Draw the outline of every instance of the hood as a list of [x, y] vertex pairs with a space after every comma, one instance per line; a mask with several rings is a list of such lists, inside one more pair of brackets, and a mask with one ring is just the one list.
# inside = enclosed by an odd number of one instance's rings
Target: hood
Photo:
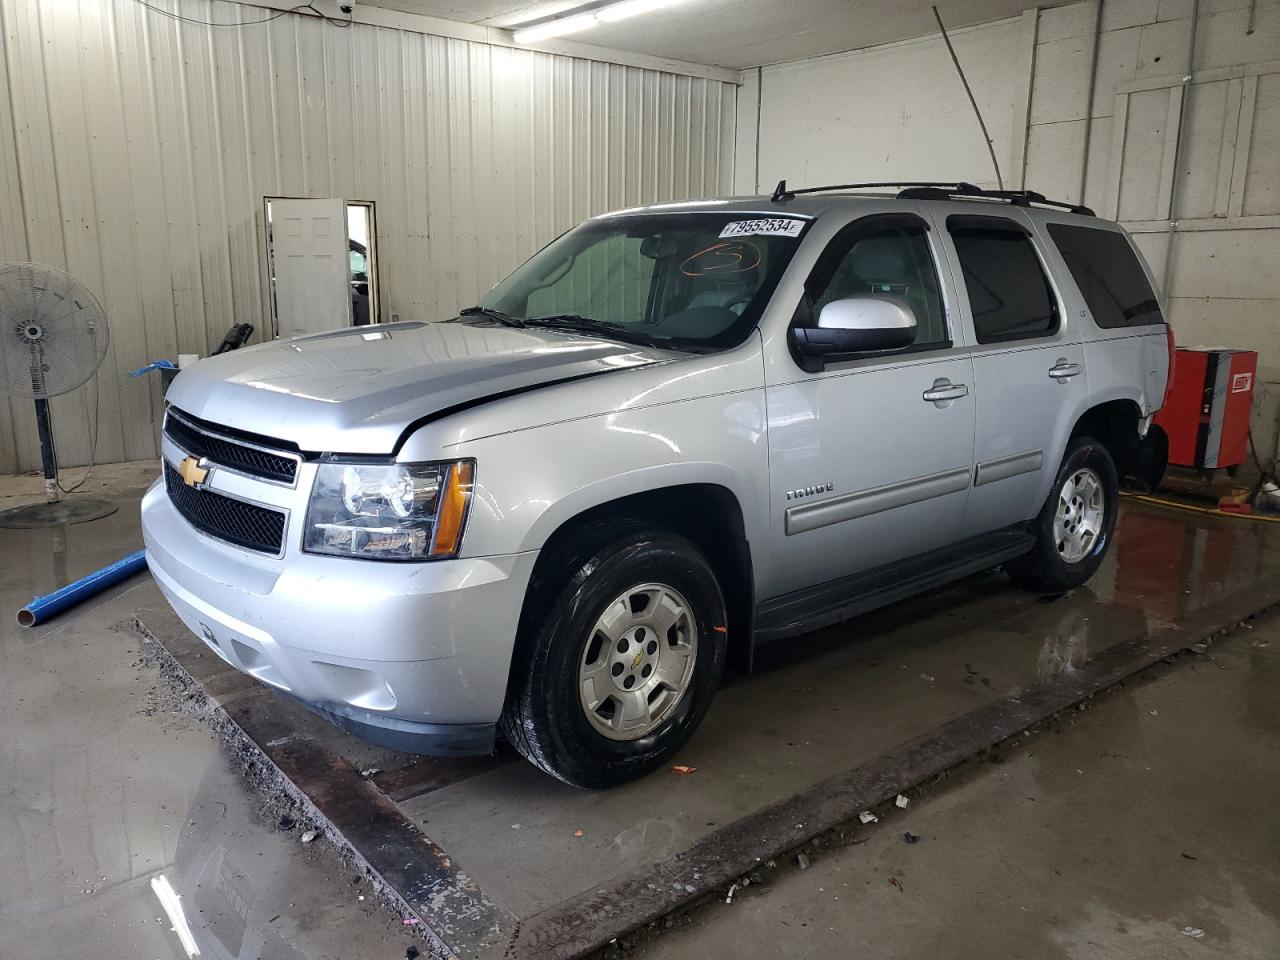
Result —
[[267, 343], [204, 359], [177, 375], [165, 398], [181, 410], [206, 421], [296, 443], [301, 450], [369, 454], [392, 454], [407, 426], [455, 407], [568, 379], [639, 367], [682, 355], [558, 330], [503, 327], [465, 321], [444, 323], [411, 322], [361, 327]]

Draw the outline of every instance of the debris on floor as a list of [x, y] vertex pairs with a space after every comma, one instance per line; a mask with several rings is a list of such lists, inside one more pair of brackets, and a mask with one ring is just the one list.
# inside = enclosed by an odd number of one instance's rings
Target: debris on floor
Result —
[[732, 904], [733, 897], [739, 886], [740, 885], [736, 882], [729, 887], [725, 901], [726, 905]]
[[909, 832], [905, 832], [903, 835], [904, 842], [908, 844], [914, 844], [918, 842], [920, 838], [919, 836]]
[[905, 809], [909, 806], [910, 800], [905, 795], [899, 794], [895, 800], [896, 807], [900, 809]]
[[366, 780], [371, 778], [382, 772], [380, 768], [372, 767], [360, 772], [360, 776]]
[[677, 764], [672, 767], [672, 772], [677, 775], [684, 776], [689, 775], [696, 772], [697, 768], [693, 766], [681, 765]]
[[580, 838], [584, 836], [584, 831], [581, 829], [579, 829], [574, 832], [574, 836], [577, 838]]
[[862, 824], [869, 824], [878, 822], [878, 817], [869, 811], [864, 811], [859, 814], [859, 819]]
[[1205, 931], [1201, 928], [1190, 926], [1183, 927], [1182, 933], [1187, 936], [1196, 939], [1204, 937]]
[[318, 831], [314, 830], [307, 830], [300, 837], [301, 842], [305, 844], [312, 842], [318, 835]]
[[811, 865], [811, 861], [807, 854], [802, 852], [797, 854], [797, 864], [800, 870], [807, 870]]

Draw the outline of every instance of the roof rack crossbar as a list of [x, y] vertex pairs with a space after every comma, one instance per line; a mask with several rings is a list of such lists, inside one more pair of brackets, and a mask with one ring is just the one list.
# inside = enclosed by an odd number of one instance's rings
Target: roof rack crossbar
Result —
[[915, 181], [854, 183], [790, 189], [785, 179], [779, 182], [771, 197], [772, 202], [784, 202], [798, 195], [844, 190], [878, 188], [899, 188], [897, 195], [899, 199], [949, 199], [957, 197], [968, 197], [1006, 201], [1014, 205], [1022, 206], [1039, 205], [1065, 209], [1073, 213], [1088, 216], [1097, 216], [1092, 209], [1084, 205], [1052, 200], [1037, 192], [1029, 190], [996, 190], [984, 189], [966, 181], [948, 182]]

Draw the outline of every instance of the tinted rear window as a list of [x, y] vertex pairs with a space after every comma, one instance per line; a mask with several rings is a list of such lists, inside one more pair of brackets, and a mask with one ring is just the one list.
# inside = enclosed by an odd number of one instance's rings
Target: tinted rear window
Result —
[[1024, 233], [1001, 230], [961, 228], [951, 231], [964, 276], [977, 338], [981, 344], [1042, 336], [1052, 333], [1057, 327], [1056, 302], [1029, 238]]
[[1048, 231], [1059, 249], [1097, 325], [1107, 329], [1163, 323], [1157, 299], [1127, 238], [1117, 232], [1064, 224], [1048, 224]]

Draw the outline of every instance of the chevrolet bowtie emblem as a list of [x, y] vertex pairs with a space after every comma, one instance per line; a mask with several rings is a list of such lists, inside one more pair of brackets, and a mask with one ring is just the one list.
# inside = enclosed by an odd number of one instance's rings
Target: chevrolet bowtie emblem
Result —
[[204, 483], [210, 473], [209, 468], [203, 465], [203, 461], [192, 456], [187, 456], [180, 463], [178, 470], [186, 485], [194, 488]]

